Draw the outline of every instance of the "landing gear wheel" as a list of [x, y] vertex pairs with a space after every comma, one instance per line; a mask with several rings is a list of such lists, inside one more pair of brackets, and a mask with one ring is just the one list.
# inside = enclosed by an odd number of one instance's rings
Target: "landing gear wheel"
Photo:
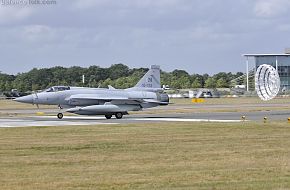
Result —
[[123, 114], [119, 112], [120, 113], [116, 113], [115, 116], [117, 119], [122, 119], [123, 115]]
[[57, 116], [58, 119], [62, 119], [63, 118], [63, 114], [62, 113], [58, 113]]
[[112, 115], [105, 115], [106, 119], [111, 119], [112, 117]]

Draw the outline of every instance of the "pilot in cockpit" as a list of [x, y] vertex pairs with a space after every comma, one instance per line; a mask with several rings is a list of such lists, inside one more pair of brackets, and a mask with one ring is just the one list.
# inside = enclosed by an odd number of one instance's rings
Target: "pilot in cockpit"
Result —
[[61, 91], [70, 90], [70, 87], [68, 86], [53, 86], [55, 87], [51, 87], [44, 91], [47, 92], [54, 92]]

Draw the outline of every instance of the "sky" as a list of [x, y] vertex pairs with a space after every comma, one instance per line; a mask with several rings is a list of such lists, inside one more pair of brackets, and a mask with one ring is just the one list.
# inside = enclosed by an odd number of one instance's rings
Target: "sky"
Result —
[[131, 68], [148, 67], [154, 64], [160, 65], [162, 70], [169, 71], [176, 69], [185, 70], [191, 74], [196, 73], [208, 73], [212, 74], [220, 72], [245, 72], [245, 60], [241, 55], [245, 53], [283, 53], [285, 48], [290, 47], [290, 0], [284, 0], [137, 0], [52, 0], [51, 4], [36, 4], [34, 0], [0, 0], [0, 71], [5, 73], [14, 74], [28, 71], [34, 68], [44, 68], [56, 66], [62, 66], [66, 67], [75, 66], [87, 67], [93, 65], [108, 67], [113, 64], [122, 63], [127, 65]]

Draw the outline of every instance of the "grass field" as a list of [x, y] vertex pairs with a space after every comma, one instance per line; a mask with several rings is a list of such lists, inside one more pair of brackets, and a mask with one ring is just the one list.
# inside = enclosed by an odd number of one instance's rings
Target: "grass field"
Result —
[[[221, 104], [225, 105], [226, 104], [232, 105], [233, 104], [270, 104], [268, 105], [275, 104], [281, 104], [290, 103], [290, 98], [288, 97], [278, 97], [269, 101], [263, 101], [257, 97], [241, 97], [237, 98], [208, 98], [204, 99], [205, 101], [203, 104], [209, 105], [214, 104], [218, 105]], [[192, 104], [191, 101], [191, 99], [187, 98], [182, 98], [178, 99], [170, 99], [170, 101], [174, 104], [181, 105], [185, 105]]]
[[19, 189], [23, 190], [40, 189], [290, 189], [290, 123], [257, 123], [247, 122], [234, 124], [194, 123], [175, 123], [137, 124], [105, 126], [57, 127], [19, 128], [8, 129], [0, 128], [0, 189]]

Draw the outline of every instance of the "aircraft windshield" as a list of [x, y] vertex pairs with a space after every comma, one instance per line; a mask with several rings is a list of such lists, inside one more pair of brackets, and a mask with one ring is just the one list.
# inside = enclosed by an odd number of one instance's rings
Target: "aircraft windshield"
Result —
[[47, 92], [54, 92], [61, 91], [70, 90], [70, 87], [66, 86], [53, 86], [55, 87], [51, 87], [44, 91]]

